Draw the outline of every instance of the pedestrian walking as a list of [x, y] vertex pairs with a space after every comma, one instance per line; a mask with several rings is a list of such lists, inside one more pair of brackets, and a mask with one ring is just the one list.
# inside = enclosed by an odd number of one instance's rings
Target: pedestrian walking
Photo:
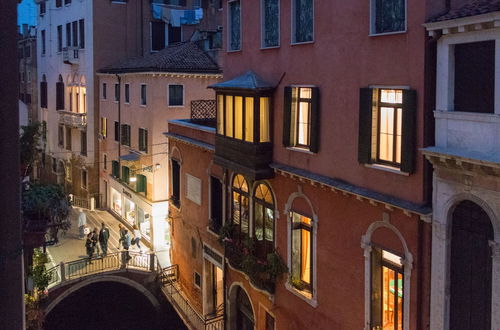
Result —
[[142, 254], [142, 249], [140, 245], [140, 241], [142, 237], [142, 235], [140, 231], [136, 225], [134, 225], [133, 228], [133, 233], [134, 237], [133, 240], [132, 245], [135, 243], [139, 249], [139, 250]]
[[107, 255], [107, 247], [110, 234], [109, 235], [109, 230], [106, 226], [104, 222], [102, 222], [102, 226], [100, 231], [99, 234], [99, 243], [101, 247], [102, 255], [105, 256]]
[[84, 239], [85, 235], [84, 233], [84, 229], [86, 225], [86, 215], [83, 211], [82, 209], [79, 209], [78, 221], [79, 235], [79, 239]]
[[123, 237], [120, 239], [123, 247], [126, 252], [125, 254], [126, 256], [126, 261], [124, 262], [128, 262], [131, 258], [129, 253], [129, 249], [131, 244], [131, 240], [130, 235], [129, 235], [127, 230], [125, 229], [123, 229]]
[[95, 252], [96, 252], [96, 256], [99, 256], [100, 253], [98, 245], [98, 233], [97, 228], [94, 228], [94, 229], [91, 234], [92, 234], [92, 246]]
[[125, 234], [126, 228], [125, 230], [124, 226], [121, 224], [118, 225], [119, 229], [119, 234], [118, 249], [120, 248], [120, 244], [122, 244]]
[[89, 263], [90, 264], [92, 263], [91, 260], [93, 256], [93, 251], [94, 251], [93, 247], [92, 236], [94, 236], [90, 232], [87, 236], [85, 244], [87, 254]]

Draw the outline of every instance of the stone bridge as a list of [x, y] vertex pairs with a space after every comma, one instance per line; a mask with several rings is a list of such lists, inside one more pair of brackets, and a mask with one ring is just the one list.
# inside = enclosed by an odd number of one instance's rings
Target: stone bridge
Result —
[[98, 282], [117, 282], [130, 286], [143, 294], [159, 312], [161, 306], [160, 300], [166, 298], [189, 329], [224, 330], [224, 314], [205, 316], [201, 315], [190, 303], [182, 291], [178, 280], [178, 266], [174, 265], [166, 268], [161, 267], [154, 253], [149, 254], [134, 252], [128, 252], [131, 258], [127, 261], [126, 251], [109, 254], [105, 257], [93, 259], [90, 264], [87, 258], [68, 262], [62, 262], [58, 265], [48, 270], [50, 277], [48, 292], [48, 297], [44, 303], [45, 315], [49, 314], [58, 304], [74, 292], [88, 285]]

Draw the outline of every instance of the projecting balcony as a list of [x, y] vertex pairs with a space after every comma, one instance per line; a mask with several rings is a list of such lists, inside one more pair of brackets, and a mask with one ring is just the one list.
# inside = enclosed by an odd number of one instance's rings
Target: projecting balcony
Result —
[[87, 113], [79, 113], [63, 110], [58, 110], [58, 111], [60, 115], [59, 123], [70, 127], [83, 129], [87, 127]]
[[67, 47], [63, 48], [63, 59], [64, 63], [69, 64], [79, 64], [79, 48], [77, 47]]

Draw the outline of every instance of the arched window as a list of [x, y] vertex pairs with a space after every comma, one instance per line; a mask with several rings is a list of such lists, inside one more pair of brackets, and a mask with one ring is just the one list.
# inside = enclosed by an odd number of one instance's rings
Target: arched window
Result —
[[241, 175], [239, 174], [234, 177], [233, 181], [232, 190], [232, 223], [238, 228], [237, 231], [241, 236], [248, 236], [249, 232], [249, 198], [248, 185], [246, 179]]
[[56, 110], [64, 110], [65, 106], [64, 97], [65, 90], [64, 92], [64, 84], [63, 79], [61, 75], [59, 75], [58, 81], [56, 84]]
[[274, 242], [274, 202], [271, 190], [267, 184], [261, 183], [256, 188], [254, 194], [254, 236], [257, 242], [256, 247], [256, 251], [258, 256], [264, 259], [266, 258], [267, 254], [273, 252]]

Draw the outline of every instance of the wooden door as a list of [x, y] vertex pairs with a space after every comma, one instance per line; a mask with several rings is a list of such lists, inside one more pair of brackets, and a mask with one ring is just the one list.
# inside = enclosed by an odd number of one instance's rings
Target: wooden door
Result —
[[491, 330], [491, 300], [492, 278], [492, 264], [491, 251], [488, 241], [493, 239], [493, 231], [491, 221], [483, 209], [471, 201], [464, 201], [459, 204], [453, 213], [452, 223], [450, 279], [451, 283], [450, 318], [450, 329], [459, 330]]

